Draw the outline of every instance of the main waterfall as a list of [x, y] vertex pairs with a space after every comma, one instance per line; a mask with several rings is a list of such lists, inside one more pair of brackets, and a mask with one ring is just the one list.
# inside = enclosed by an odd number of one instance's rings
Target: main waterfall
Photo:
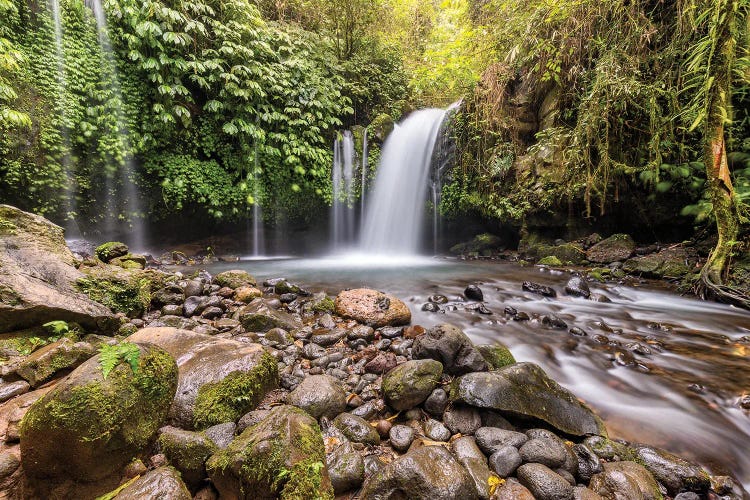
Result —
[[417, 254], [423, 234], [428, 182], [431, 173], [433, 150], [448, 110], [439, 109], [426, 109], [414, 112], [393, 130], [384, 144], [373, 191], [369, 196], [360, 241], [360, 252], [392, 256]]

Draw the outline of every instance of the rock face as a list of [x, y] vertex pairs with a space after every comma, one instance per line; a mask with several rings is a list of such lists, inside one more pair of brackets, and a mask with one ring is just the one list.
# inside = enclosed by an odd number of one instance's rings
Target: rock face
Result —
[[386, 402], [393, 408], [398, 411], [411, 409], [425, 401], [436, 387], [442, 374], [443, 366], [439, 362], [432, 360], [413, 360], [402, 364], [389, 371], [383, 378], [382, 387]]
[[396, 326], [409, 324], [411, 320], [411, 312], [404, 302], [393, 296], [369, 289], [354, 289], [341, 292], [334, 301], [335, 313], [343, 317], [353, 319], [375, 328], [386, 326]]
[[565, 433], [577, 436], [592, 434], [606, 435], [606, 431], [602, 422], [587, 406], [576, 399], [574, 395], [549, 378], [538, 365], [531, 363], [518, 363], [496, 371], [481, 373], [471, 373], [455, 379], [451, 391], [451, 399], [477, 407], [493, 409], [512, 414], [519, 414], [540, 419]]
[[75, 322], [93, 330], [114, 331], [119, 325], [109, 309], [79, 293], [74, 289], [74, 282], [83, 275], [73, 266], [74, 260], [73, 255], [66, 245], [62, 229], [43, 218], [6, 205], [0, 205], [0, 333], [38, 326], [53, 320]]
[[598, 263], [609, 263], [619, 261], [623, 261], [629, 258], [633, 253], [636, 246], [634, 240], [628, 234], [615, 234], [598, 243], [587, 250], [586, 255], [587, 260]]
[[129, 337], [131, 342], [150, 342], [163, 348], [177, 360], [179, 375], [177, 393], [169, 412], [170, 420], [176, 426], [187, 429], [201, 429], [220, 423], [235, 421], [260, 402], [267, 392], [278, 385], [278, 363], [257, 344], [243, 343], [199, 333], [171, 328], [146, 328]]
[[382, 500], [400, 498], [407, 498], [415, 500], [474, 500], [479, 497], [472, 478], [451, 453], [441, 446], [425, 446], [411, 452], [392, 462], [379, 472], [370, 477], [364, 485], [361, 497], [370, 500]]
[[320, 429], [314, 419], [302, 410], [289, 406], [280, 406], [273, 409], [267, 417], [257, 424], [247, 429], [225, 449], [212, 456], [207, 463], [208, 474], [222, 498], [255, 500], [320, 498], [333, 500], [333, 489], [327, 472], [325, 450]]
[[177, 385], [177, 366], [169, 353], [153, 345], [141, 344], [137, 372], [133, 372], [129, 364], [121, 362], [104, 379], [99, 355], [90, 359], [57, 384], [53, 389], [32, 405], [21, 423], [21, 448], [25, 473], [31, 478], [70, 478], [83, 481], [91, 481], [103, 478], [119, 470], [133, 458], [145, 450], [157, 430], [166, 419]]
[[457, 375], [473, 372], [486, 371], [489, 367], [481, 353], [474, 346], [471, 341], [459, 328], [449, 324], [444, 324], [429, 329], [421, 336], [415, 340], [413, 348], [413, 355], [415, 359], [433, 359], [439, 361], [443, 364], [446, 373]]
[[192, 496], [181, 479], [179, 474], [173, 467], [163, 466], [147, 472], [130, 483], [112, 498], [118, 500], [134, 500], [149, 499], [170, 500], [191, 500]]
[[457, 244], [450, 248], [450, 253], [458, 255], [463, 255], [476, 253], [481, 254], [487, 252], [491, 253], [502, 245], [502, 239], [496, 236], [488, 233], [476, 235], [473, 240], [466, 242]]
[[299, 407], [310, 415], [317, 419], [324, 417], [333, 418], [346, 409], [346, 393], [338, 380], [328, 375], [316, 375], [305, 378], [289, 395], [288, 400], [289, 404]]

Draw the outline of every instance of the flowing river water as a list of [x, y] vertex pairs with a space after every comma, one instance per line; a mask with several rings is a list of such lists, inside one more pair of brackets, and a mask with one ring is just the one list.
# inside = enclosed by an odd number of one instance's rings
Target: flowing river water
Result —
[[[501, 342], [508, 346], [518, 361], [532, 361], [541, 365], [550, 376], [584, 400], [604, 418], [611, 437], [656, 445], [697, 461], [715, 473], [734, 475], [750, 490], [750, 411], [739, 408], [738, 401], [750, 388], [750, 313], [735, 308], [680, 296], [653, 283], [640, 286], [590, 283], [592, 293], [601, 293], [612, 301], [605, 303], [565, 295], [564, 287], [571, 274], [497, 261], [462, 261], [439, 258], [377, 259], [367, 256], [339, 256], [319, 259], [283, 259], [219, 264], [208, 269], [213, 272], [243, 267], [260, 280], [283, 276], [313, 291], [323, 290], [333, 295], [346, 288], [371, 287], [404, 299], [413, 313], [412, 323], [427, 327], [446, 322], [459, 326], [477, 343]], [[490, 315], [480, 314], [461, 298], [465, 286], [471, 283], [480, 285]], [[522, 290], [522, 282], [527, 280], [554, 287], [558, 298], [546, 298]], [[440, 314], [420, 310], [429, 296], [443, 294], [451, 300]], [[538, 318], [553, 313], [566, 322], [568, 329], [547, 329]], [[529, 314], [530, 321], [516, 321], [502, 312], [509, 306]], [[587, 336], [571, 335], [569, 328], [580, 327]]]

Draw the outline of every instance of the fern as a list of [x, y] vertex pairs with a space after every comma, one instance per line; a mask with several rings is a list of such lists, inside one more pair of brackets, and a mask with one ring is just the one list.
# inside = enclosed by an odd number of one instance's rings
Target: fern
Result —
[[100, 356], [100, 365], [102, 369], [103, 376], [105, 380], [114, 368], [124, 361], [130, 366], [133, 373], [138, 373], [140, 350], [136, 344], [129, 342], [122, 342], [122, 343], [111, 345], [102, 345], [99, 350]]

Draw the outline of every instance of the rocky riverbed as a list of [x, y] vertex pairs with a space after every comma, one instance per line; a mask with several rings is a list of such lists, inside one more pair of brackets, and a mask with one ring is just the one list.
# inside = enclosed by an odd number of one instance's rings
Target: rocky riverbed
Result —
[[[288, 277], [255, 277], [242, 270], [182, 273], [145, 269], [147, 262], [120, 244], [103, 245], [91, 256], [75, 256], [65, 247], [60, 229], [36, 217], [32, 231], [26, 221], [4, 232], [0, 284], [3, 293], [0, 404], [0, 495], [9, 498], [218, 498], [561, 499], [744, 498], [740, 486], [728, 476], [713, 476], [698, 465], [647, 444], [610, 440], [602, 420], [583, 402], [553, 380], [535, 363], [517, 363], [509, 349], [499, 344], [475, 345], [458, 327], [443, 323], [426, 329], [412, 322], [412, 310], [398, 297], [370, 289], [343, 290], [335, 294], [305, 290]], [[466, 286], [465, 299], [482, 307], [482, 287]], [[8, 221], [25, 221], [32, 215], [5, 211]], [[36, 290], [25, 289], [13, 272], [35, 283]], [[585, 293], [585, 282], [571, 281], [571, 292]], [[550, 293], [537, 283], [528, 282], [531, 293]], [[520, 313], [511, 309], [503, 312], [510, 322]], [[427, 302], [440, 306], [440, 297]]]

